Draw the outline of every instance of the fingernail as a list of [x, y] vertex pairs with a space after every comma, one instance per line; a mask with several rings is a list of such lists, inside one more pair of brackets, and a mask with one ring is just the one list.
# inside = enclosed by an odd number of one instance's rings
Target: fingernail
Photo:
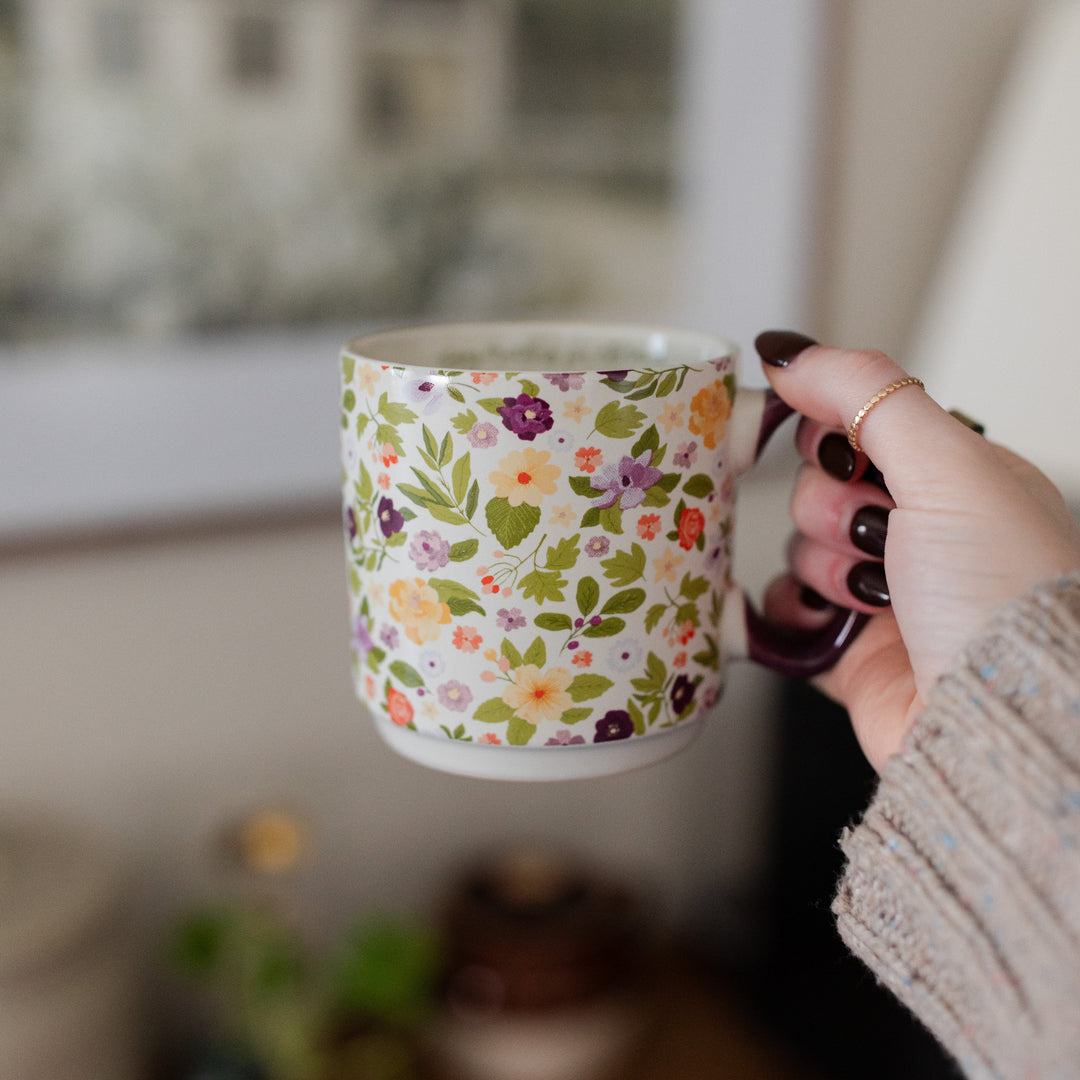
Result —
[[874, 485], [887, 494], [890, 494], [883, 475], [879, 469], [871, 462], [868, 466], [861, 479]]
[[871, 606], [884, 607], [889, 605], [891, 599], [882, 563], [865, 561], [855, 564], [847, 576], [847, 587], [855, 598]]
[[817, 343], [814, 339], [795, 331], [773, 330], [760, 333], [755, 341], [755, 348], [763, 361], [773, 366], [782, 368], [788, 366], [801, 352]]
[[799, 600], [802, 605], [813, 611], [821, 611], [833, 606], [828, 600], [810, 586], [805, 585], [800, 589], [799, 596]]
[[845, 436], [838, 433], [830, 433], [822, 438], [819, 444], [817, 454], [819, 463], [826, 472], [835, 478], [844, 481], [850, 480], [854, 472], [856, 461], [856, 456]]
[[888, 509], [874, 505], [868, 505], [859, 509], [853, 517], [850, 529], [850, 539], [858, 549], [876, 558], [884, 557], [889, 515]]

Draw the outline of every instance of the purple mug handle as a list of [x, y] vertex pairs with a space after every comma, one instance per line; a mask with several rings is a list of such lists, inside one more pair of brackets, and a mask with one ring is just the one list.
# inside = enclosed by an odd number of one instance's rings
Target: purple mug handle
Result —
[[[866, 624], [870, 616], [840, 608], [826, 625], [816, 630], [805, 630], [769, 622], [753, 606], [740, 588], [729, 598], [737, 603], [724, 620], [725, 639], [732, 653], [744, 656], [783, 675], [798, 678], [809, 678], [832, 667]], [[749, 452], [741, 464], [737, 460], [736, 471], [742, 472], [755, 462], [775, 431], [795, 411], [772, 390], [758, 391], [743, 388], [736, 397], [736, 430], [733, 434], [738, 459], [739, 436]]]

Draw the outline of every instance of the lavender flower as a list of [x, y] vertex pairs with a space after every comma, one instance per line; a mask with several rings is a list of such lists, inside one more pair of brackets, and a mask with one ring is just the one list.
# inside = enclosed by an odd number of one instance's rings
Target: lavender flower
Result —
[[459, 712], [465, 711], [473, 701], [472, 691], [460, 681], [451, 679], [437, 688], [437, 695], [440, 702], [444, 707], [452, 711]]
[[515, 607], [510, 609], [502, 608], [497, 611], [496, 616], [496, 622], [499, 627], [505, 631], [509, 631], [522, 628], [526, 625], [526, 619], [519, 608]]
[[581, 390], [584, 386], [584, 379], [582, 373], [545, 373], [544, 378], [548, 379], [551, 383], [561, 391], [565, 392], [571, 390]]
[[678, 468], [684, 469], [689, 467], [694, 464], [697, 458], [697, 451], [698, 449], [696, 441], [691, 441], [680, 445], [673, 457], [673, 464]]
[[434, 372], [426, 374], [413, 374], [406, 376], [403, 382], [403, 392], [407, 400], [418, 406], [423, 414], [429, 415], [436, 411], [446, 396], [447, 377]]
[[355, 621], [353, 629], [353, 639], [361, 658], [365, 658], [375, 644], [370, 632], [370, 621], [367, 616], [361, 615]]
[[450, 546], [449, 542], [445, 540], [434, 530], [420, 530], [414, 536], [409, 546], [408, 554], [420, 571], [434, 571], [446, 566], [449, 560]]
[[584, 545], [583, 550], [586, 555], [596, 558], [607, 554], [610, 548], [610, 539], [605, 536], [596, 535], [587, 540]]
[[483, 448], [495, 445], [498, 438], [497, 428], [493, 424], [483, 421], [477, 421], [466, 434], [466, 438], [474, 448]]
[[504, 398], [504, 404], [495, 410], [502, 417], [503, 425], [524, 441], [533, 441], [537, 435], [550, 430], [555, 421], [547, 401], [522, 393], [515, 398], [509, 397]]
[[392, 625], [386, 625], [381, 630], [379, 636], [382, 643], [389, 649], [397, 649], [399, 642], [399, 633], [397, 627]]
[[584, 737], [580, 735], [573, 735], [569, 729], [562, 729], [556, 733], [555, 737], [549, 738], [544, 745], [553, 746], [581, 745], [585, 743]]
[[618, 504], [625, 510], [640, 506], [645, 498], [647, 490], [658, 482], [663, 476], [662, 470], [650, 465], [652, 450], [644, 450], [637, 459], [625, 454], [617, 464], [611, 463], [601, 467], [591, 481], [593, 490], [601, 490], [606, 493], [591, 505], [603, 509]]

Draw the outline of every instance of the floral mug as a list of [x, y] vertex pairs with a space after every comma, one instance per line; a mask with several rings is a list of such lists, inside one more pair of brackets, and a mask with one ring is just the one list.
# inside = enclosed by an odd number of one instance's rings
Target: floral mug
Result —
[[835, 661], [858, 627], [858, 617], [843, 611], [817, 635], [797, 635], [763, 622], [730, 577], [735, 484], [790, 409], [771, 392], [737, 388], [734, 346], [711, 334], [629, 325], [537, 322], [429, 326], [377, 332], [349, 343], [341, 358], [343, 495], [354, 686], [389, 746], [417, 762], [459, 774], [492, 778], [544, 780], [607, 775], [659, 761], [690, 743], [723, 689], [725, 660], [744, 655], [789, 674], [810, 675]]

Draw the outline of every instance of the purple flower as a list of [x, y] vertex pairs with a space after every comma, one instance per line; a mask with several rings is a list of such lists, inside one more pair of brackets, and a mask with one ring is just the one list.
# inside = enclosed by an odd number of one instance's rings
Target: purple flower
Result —
[[650, 465], [652, 450], [644, 450], [637, 459], [625, 454], [617, 464], [612, 463], [602, 466], [591, 481], [592, 489], [606, 492], [591, 505], [601, 509], [618, 504], [625, 510], [640, 506], [645, 498], [647, 490], [658, 482], [663, 476], [662, 470]]
[[702, 712], [712, 709], [719, 697], [719, 688], [714, 684], [710, 684], [703, 693], [701, 703]]
[[613, 382], [622, 382], [626, 380], [629, 373], [629, 370], [611, 370], [600, 372], [600, 374]]
[[390, 625], [386, 625], [381, 630], [379, 636], [383, 644], [389, 649], [397, 649], [399, 642], [399, 635], [397, 627]]
[[705, 568], [711, 573], [715, 573], [719, 568], [722, 562], [724, 553], [723, 545], [719, 543], [709, 549], [706, 555], [705, 564]]
[[599, 557], [607, 554], [610, 547], [610, 541], [608, 537], [597, 535], [587, 540], [584, 545], [583, 550], [585, 554], [591, 557]]
[[354, 542], [357, 538], [358, 534], [358, 526], [355, 511], [351, 506], [346, 509], [344, 517], [345, 521], [345, 526], [349, 539]]
[[554, 422], [551, 410], [547, 402], [524, 393], [514, 397], [504, 397], [504, 404], [495, 410], [502, 417], [503, 425], [524, 441], [533, 441], [537, 435], [550, 430]]
[[544, 745], [553, 746], [581, 745], [585, 743], [584, 737], [580, 735], [573, 735], [569, 729], [562, 729], [556, 733], [555, 737], [549, 738]]
[[367, 616], [361, 615], [355, 620], [353, 637], [361, 658], [365, 658], [375, 644], [370, 633], [370, 621]]
[[680, 674], [675, 680], [670, 692], [671, 704], [676, 715], [680, 716], [686, 712], [691, 706], [696, 689], [696, 684], [692, 682], [686, 674]]
[[465, 711], [474, 699], [471, 690], [461, 682], [452, 679], [437, 688], [437, 695], [440, 702], [444, 707], [452, 711], [459, 712]]
[[623, 740], [628, 738], [634, 733], [634, 724], [628, 712], [624, 710], [610, 710], [596, 724], [596, 731], [593, 742], [603, 742]]
[[695, 463], [697, 456], [697, 443], [694, 441], [680, 445], [672, 459], [675, 466], [683, 469], [688, 468]]
[[499, 627], [505, 631], [509, 631], [522, 628], [526, 625], [526, 619], [519, 608], [515, 607], [510, 609], [502, 608], [497, 611], [496, 616], [496, 622]]
[[466, 438], [474, 448], [483, 448], [495, 445], [498, 437], [497, 429], [493, 424], [478, 420], [466, 434]]
[[449, 560], [450, 544], [436, 532], [432, 530], [420, 530], [415, 535], [409, 545], [408, 554], [419, 570], [432, 571], [445, 567]]
[[584, 385], [584, 379], [582, 373], [545, 373], [544, 376], [548, 380], [561, 391], [578, 390], [582, 389]]
[[400, 511], [396, 510], [392, 500], [387, 497], [382, 497], [376, 510], [380, 529], [384, 537], [388, 538], [401, 531], [404, 526], [404, 518]]
[[414, 374], [406, 376], [403, 385], [404, 395], [408, 401], [418, 406], [423, 414], [429, 415], [438, 409], [446, 394], [447, 377], [434, 372], [426, 374]]

